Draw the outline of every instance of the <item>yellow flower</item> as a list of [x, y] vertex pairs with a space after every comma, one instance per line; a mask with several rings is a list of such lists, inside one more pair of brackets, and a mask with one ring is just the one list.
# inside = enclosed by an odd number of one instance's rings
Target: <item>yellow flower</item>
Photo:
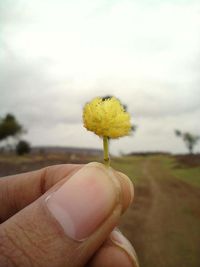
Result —
[[113, 97], [107, 99], [103, 99], [99, 97], [97, 97], [90, 102], [85, 105], [83, 112], [83, 117], [84, 127], [88, 130], [93, 132], [101, 137], [117, 138], [128, 135], [130, 133], [131, 129], [130, 115], [124, 109], [122, 105], [119, 100]]

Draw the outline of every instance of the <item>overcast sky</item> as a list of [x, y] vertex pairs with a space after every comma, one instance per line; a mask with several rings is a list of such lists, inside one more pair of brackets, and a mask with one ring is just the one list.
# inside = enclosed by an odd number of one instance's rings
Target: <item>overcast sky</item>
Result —
[[[139, 127], [133, 136], [122, 138], [111, 143], [111, 153], [124, 152], [161, 150], [175, 152], [187, 152], [181, 140], [174, 136], [174, 128], [200, 135], [200, 1], [190, 0], [97, 0], [23, 0], [0, 0], [0, 112], [0, 116], [4, 116], [8, 112], [13, 113], [29, 132], [25, 137], [32, 145], [62, 145], [101, 148], [101, 140], [93, 134], [85, 130], [82, 125], [82, 108], [86, 102], [97, 96], [114, 95], [127, 105], [132, 117], [132, 122]], [[200, 151], [200, 144], [196, 150]]]

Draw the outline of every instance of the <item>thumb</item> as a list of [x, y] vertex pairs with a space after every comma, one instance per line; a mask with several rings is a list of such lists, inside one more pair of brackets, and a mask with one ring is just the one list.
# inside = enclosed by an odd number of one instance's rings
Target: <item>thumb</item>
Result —
[[60, 266], [74, 267], [79, 266], [84, 266], [94, 253], [101, 245], [118, 222], [121, 214], [128, 207], [133, 195], [133, 189], [131, 184], [126, 176], [102, 165], [98, 163], [90, 163], [82, 168], [71, 177], [63, 183], [63, 181], [55, 185], [52, 189], [30, 205], [23, 209], [0, 226], [0, 256], [0, 266], [20, 266], [24, 267], [35, 266], [47, 266], [51, 267]]

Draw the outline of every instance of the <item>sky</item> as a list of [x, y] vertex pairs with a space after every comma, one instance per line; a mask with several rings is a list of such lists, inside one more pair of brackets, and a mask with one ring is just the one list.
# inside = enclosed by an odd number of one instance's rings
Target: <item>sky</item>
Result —
[[[113, 95], [120, 99], [122, 103], [126, 104], [131, 115], [133, 124], [137, 125], [137, 130], [132, 136], [119, 139], [111, 142], [111, 153], [128, 153], [134, 151], [168, 151], [174, 153], [183, 153], [187, 151], [182, 141], [174, 135], [174, 128], [200, 135], [200, 0], [71, 0], [0, 0], [0, 117], [9, 112], [14, 114], [27, 130], [27, 134], [23, 138], [27, 140], [33, 145], [53, 145], [98, 148], [102, 148], [102, 140], [84, 128], [82, 124], [82, 109], [85, 103], [97, 96]], [[195, 149], [200, 152], [200, 143]]]

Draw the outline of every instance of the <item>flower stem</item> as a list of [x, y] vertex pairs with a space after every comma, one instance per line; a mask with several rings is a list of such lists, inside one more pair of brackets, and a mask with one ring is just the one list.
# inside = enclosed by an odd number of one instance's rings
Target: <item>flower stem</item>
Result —
[[108, 137], [104, 136], [103, 139], [104, 156], [104, 163], [108, 168], [110, 165], [109, 150], [109, 142]]

